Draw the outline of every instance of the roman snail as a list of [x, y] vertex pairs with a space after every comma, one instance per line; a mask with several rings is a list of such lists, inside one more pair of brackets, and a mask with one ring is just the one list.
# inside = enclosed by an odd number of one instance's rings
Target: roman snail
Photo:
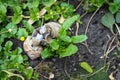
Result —
[[58, 37], [60, 28], [61, 27], [59, 23], [53, 22], [49, 22], [43, 25], [43, 26], [38, 28], [33, 31], [32, 35], [27, 37], [28, 38], [24, 41], [23, 46], [24, 50], [30, 58], [31, 60], [32, 58], [32, 60], [37, 58], [40, 57], [40, 53], [42, 52], [43, 48], [43, 46], [45, 46], [51, 42], [52, 40], [53, 39]]

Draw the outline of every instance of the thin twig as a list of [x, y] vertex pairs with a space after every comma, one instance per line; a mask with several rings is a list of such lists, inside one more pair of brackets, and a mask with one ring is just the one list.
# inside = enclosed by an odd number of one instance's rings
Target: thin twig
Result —
[[81, 1], [75, 9], [75, 11], [78, 9], [84, 0], [81, 0]]
[[93, 73], [88, 75], [87, 77], [90, 77], [96, 74], [105, 68], [105, 66], [103, 66], [103, 67]]
[[3, 31], [5, 32], [0, 32], [0, 35], [6, 33], [10, 32], [8, 31]]
[[109, 51], [113, 43], [116, 38], [116, 36], [114, 36], [110, 44], [109, 45], [105, 55], [104, 55], [107, 59], [107, 57], [109, 53]]
[[117, 45], [113, 46], [108, 52], [106, 52], [107, 55], [117, 47]]
[[33, 68], [35, 69], [40, 65], [42, 64], [44, 60], [40, 60], [42, 61], [36, 66]]
[[21, 78], [23, 80], [25, 80], [24, 77], [19, 74], [15, 74], [6, 70], [1, 70], [9, 75], [8, 76], [8, 77], [12, 77], [13, 76]]
[[93, 52], [89, 49], [87, 42], [83, 43], [82, 43], [87, 49], [92, 56]]
[[80, 18], [82, 18], [87, 14], [87, 10], [84, 14], [82, 14]]
[[93, 18], [100, 8], [101, 7], [98, 7], [95, 12], [94, 12], [90, 18], [86, 27], [85, 34], [87, 34], [90, 23]]
[[107, 46], [108, 46], [111, 39], [110, 37], [109, 40], [108, 40], [104, 49], [104, 56], [107, 50]]
[[[112, 38], [112, 41], [110, 42], [110, 44], [107, 44], [106, 46], [108, 45], [108, 48], [104, 54], [104, 58], [106, 59], [104, 60], [104, 65], [106, 65], [107, 57], [108, 55], [112, 50], [115, 49], [117, 46], [116, 44], [113, 48], [112, 45], [116, 38], [117, 37], [117, 34]], [[106, 48], [107, 48], [107, 47]], [[112, 48], [111, 48], [112, 47]]]
[[[22, 15], [22, 17], [27, 19], [31, 17], [29, 16]], [[14, 16], [7, 16], [8, 18], [12, 18]]]
[[115, 25], [118, 31], [118, 32], [120, 36], [120, 30], [117, 24], [115, 22]]
[[67, 59], [66, 57], [64, 65], [64, 69], [65, 73], [69, 79], [71, 78], [66, 69], [66, 65]]
[[49, 78], [39, 73], [40, 75], [41, 76], [49, 80]]
[[75, 35], [78, 35], [79, 25], [78, 21], [77, 23], [76, 21], [76, 30]]

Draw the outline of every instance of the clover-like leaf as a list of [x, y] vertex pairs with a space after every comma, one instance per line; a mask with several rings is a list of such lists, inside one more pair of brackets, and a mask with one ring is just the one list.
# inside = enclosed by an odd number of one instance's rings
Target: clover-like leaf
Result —
[[22, 15], [15, 15], [12, 17], [12, 22], [15, 24], [21, 23], [20, 22], [22, 19], [23, 18]]
[[10, 60], [13, 61], [14, 59], [14, 62], [12, 63], [17, 64], [15, 63], [19, 64], [23, 63], [23, 59], [24, 60], [22, 56], [20, 55], [11, 55]]
[[42, 0], [43, 5], [47, 6], [45, 7], [50, 7], [54, 2], [54, 0]]
[[120, 0], [113, 0], [115, 4], [120, 5]]
[[105, 14], [102, 18], [101, 22], [105, 27], [109, 28], [112, 33], [113, 33], [113, 25], [115, 24], [115, 20], [113, 15], [110, 13]]
[[0, 2], [0, 23], [5, 20], [6, 16], [6, 14], [7, 10], [5, 5]]
[[38, 21], [39, 16], [40, 12], [39, 14], [39, 9], [36, 7], [32, 8], [29, 9], [30, 13], [30, 17], [31, 19], [36, 21], [37, 19]]
[[27, 23], [29, 22], [24, 20], [23, 23], [27, 30], [31, 33], [33, 32], [34, 28], [31, 24]]
[[119, 10], [119, 6], [113, 3], [113, 5], [112, 3], [109, 7], [110, 12], [113, 14], [114, 14]]
[[16, 6], [15, 8], [14, 6], [14, 16], [12, 18], [12, 22], [15, 24], [21, 23], [19, 22], [21, 21], [23, 17], [22, 16], [22, 10], [20, 6]]
[[25, 70], [27, 71], [24, 72], [27, 79], [30, 80], [32, 77], [33, 72], [33, 68], [31, 67]]
[[13, 52], [13, 54], [18, 54], [22, 53], [23, 50], [19, 47], [17, 47]]
[[11, 41], [7, 41], [5, 45], [5, 50], [10, 50], [13, 44]]
[[27, 37], [28, 36], [28, 32], [25, 30], [27, 29], [21, 28], [19, 28], [17, 35], [19, 40], [21, 37]]
[[9, 33], [13, 35], [16, 34], [17, 30], [17, 26], [16, 25], [12, 23], [8, 23], [6, 27], [6, 28], [9, 32]]

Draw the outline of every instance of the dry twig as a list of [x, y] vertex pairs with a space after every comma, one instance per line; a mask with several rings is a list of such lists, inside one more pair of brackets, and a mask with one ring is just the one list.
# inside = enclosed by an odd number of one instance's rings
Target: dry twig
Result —
[[98, 7], [95, 12], [94, 12], [90, 18], [86, 27], [85, 34], [87, 34], [90, 23], [93, 18], [100, 8], [101, 7]]
[[77, 23], [76, 21], [76, 30], [75, 35], [78, 35], [79, 25], [78, 21]]
[[81, 0], [81, 1], [75, 9], [75, 11], [79, 8], [84, 0]]
[[65, 73], [69, 79], [71, 78], [66, 69], [66, 65], [67, 59], [66, 57], [64, 65], [64, 69]]
[[82, 43], [87, 49], [92, 56], [93, 52], [89, 49], [87, 42], [83, 43]]

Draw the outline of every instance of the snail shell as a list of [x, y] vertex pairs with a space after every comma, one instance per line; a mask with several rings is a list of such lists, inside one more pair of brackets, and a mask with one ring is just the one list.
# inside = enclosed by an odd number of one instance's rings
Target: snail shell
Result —
[[59, 37], [58, 36], [60, 28], [60, 24], [59, 24], [55, 22], [50, 22], [48, 23], [47, 23], [44, 25], [46, 28], [52, 30], [50, 32], [50, 36], [53, 38]]
[[59, 37], [58, 36], [60, 28], [60, 24], [59, 24], [55, 22], [50, 22], [48, 23], [47, 23], [43, 26], [34, 30], [32, 36], [28, 36], [26, 40], [24, 41], [23, 46], [24, 50], [30, 58], [31, 59], [33, 60], [39, 57], [40, 57], [40, 53], [41, 53], [43, 49], [43, 45], [44, 46], [51, 42], [53, 38]]
[[30, 37], [29, 35], [23, 44], [24, 51], [25, 51], [30, 58], [31, 59], [33, 60], [39, 57], [40, 57], [40, 53], [41, 53], [43, 49], [42, 46], [35, 46], [37, 47], [32, 46], [33, 43], [31, 39], [31, 35]]
[[55, 22], [50, 22], [48, 23], [47, 23], [43, 26], [39, 28], [35, 29], [32, 35], [32, 38], [33, 46], [37, 46], [42, 45], [44, 46], [52, 41], [52, 39], [58, 37], [59, 32], [60, 28], [60, 24], [59, 24]]

